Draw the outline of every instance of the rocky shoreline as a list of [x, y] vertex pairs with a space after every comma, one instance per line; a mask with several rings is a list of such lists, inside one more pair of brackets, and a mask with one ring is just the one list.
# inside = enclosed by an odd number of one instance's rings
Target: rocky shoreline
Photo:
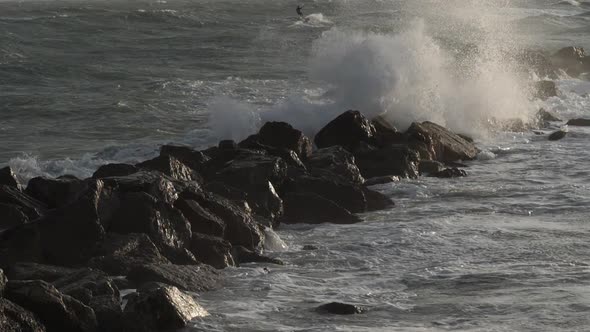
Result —
[[[0, 171], [0, 331], [162, 331], [182, 328], [192, 319], [209, 315], [187, 292], [201, 292], [219, 288], [223, 283], [219, 269], [251, 262], [282, 264], [280, 259], [264, 256], [265, 235], [282, 224], [326, 222], [348, 224], [362, 221], [357, 213], [392, 208], [394, 201], [368, 186], [404, 179], [431, 176], [445, 178], [466, 176], [462, 161], [475, 159], [479, 151], [470, 137], [454, 133], [432, 122], [413, 123], [405, 132], [400, 132], [383, 117], [368, 119], [357, 111], [347, 111], [331, 121], [315, 135], [313, 142], [300, 131], [285, 122], [268, 122], [255, 134], [240, 142], [222, 141], [216, 146], [200, 151], [184, 146], [162, 145], [159, 157], [134, 165], [110, 164], [100, 167], [90, 178], [82, 179], [67, 175], [56, 178], [33, 177], [23, 188], [9, 167]], [[330, 303], [319, 308], [319, 312], [358, 313], [361, 309]], [[557, 121], [545, 112], [539, 112], [539, 122]], [[556, 92], [547, 83], [539, 86], [545, 96]], [[585, 56], [570, 65], [577, 68], [588, 63]], [[575, 57], [580, 54], [575, 49], [564, 53], [563, 57]], [[130, 288], [138, 291], [124, 295]]]

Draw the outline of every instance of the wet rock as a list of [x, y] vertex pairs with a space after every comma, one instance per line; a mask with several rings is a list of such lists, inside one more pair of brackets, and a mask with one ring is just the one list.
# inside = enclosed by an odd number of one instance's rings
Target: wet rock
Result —
[[448, 168], [439, 172], [432, 174], [432, 176], [440, 178], [449, 178], [462, 177], [467, 176], [467, 173], [463, 170], [456, 168]]
[[325, 313], [342, 315], [359, 314], [363, 313], [365, 310], [364, 308], [356, 305], [349, 304], [337, 302], [332, 302], [326, 304], [320, 305], [316, 310], [321, 313]]
[[175, 202], [175, 207], [180, 210], [191, 224], [191, 231], [218, 236], [223, 236], [225, 228], [225, 224], [221, 219], [204, 208], [195, 201], [181, 198]]
[[544, 80], [542, 81], [538, 81], [533, 83], [531, 88], [532, 96], [542, 100], [546, 100], [547, 98], [557, 96], [557, 89], [555, 83], [552, 81], [548, 81]]
[[558, 67], [565, 70], [569, 75], [576, 76], [588, 69], [585, 59], [586, 59], [586, 55], [585, 50], [581, 47], [575, 47], [571, 46], [569, 47], [565, 47], [556, 52], [551, 58], [553, 63]]
[[404, 140], [404, 135], [397, 130], [384, 116], [376, 116], [371, 122], [371, 123], [375, 129], [374, 139], [373, 140], [375, 145], [381, 147], [393, 144], [401, 144]]
[[388, 183], [397, 182], [400, 180], [399, 176], [382, 176], [378, 177], [373, 177], [366, 180], [365, 181], [364, 185], [366, 186], [370, 186], [384, 184]]
[[83, 268], [74, 273], [66, 275], [52, 282], [53, 285], [62, 293], [73, 297], [85, 304], [88, 305], [93, 297], [102, 296], [108, 296], [118, 300], [121, 297], [118, 288], [111, 278], [109, 277], [102, 271], [88, 268]]
[[559, 140], [565, 137], [567, 133], [567, 131], [563, 130], [559, 130], [552, 133], [548, 136], [548, 140], [553, 141]]
[[132, 267], [139, 265], [154, 263], [155, 264], [165, 264], [170, 263], [168, 259], [163, 256], [148, 236], [149, 235], [138, 233], [123, 234], [109, 233], [106, 237], [88, 264], [89, 266], [94, 267], [114, 275], [126, 275]]
[[4, 289], [6, 285], [7, 281], [7, 278], [3, 270], [1, 268], [0, 271], [0, 296], [1, 298], [4, 292]]
[[305, 167], [299, 156], [295, 151], [285, 148], [279, 148], [267, 145], [261, 143], [260, 138], [258, 134], [252, 135], [247, 138], [239, 143], [239, 147], [247, 149], [262, 151], [269, 155], [273, 156], [278, 157], [284, 160], [290, 168], [305, 169]]
[[190, 250], [200, 262], [210, 265], [218, 269], [222, 269], [226, 267], [235, 265], [231, 252], [232, 247], [229, 242], [219, 237], [197, 233], [193, 233], [191, 241]]
[[235, 202], [242, 202], [247, 201], [248, 197], [247, 193], [241, 190], [231, 186], [218, 181], [213, 181], [205, 184], [204, 190], [213, 193], [228, 199]]
[[327, 222], [339, 224], [348, 224], [361, 222], [360, 218], [354, 215], [344, 208], [334, 202], [314, 193], [308, 192], [297, 193], [292, 191], [284, 196], [285, 202], [285, 213], [280, 222], [291, 224], [294, 223], [305, 223], [314, 224]]
[[[190, 185], [185, 183], [182, 185], [166, 175], [156, 171], [144, 170], [137, 171], [139, 172], [124, 176], [116, 176], [103, 178], [102, 181], [104, 182], [105, 186], [122, 193], [132, 193], [143, 192], [148, 194], [160, 201], [170, 204], [174, 203], [178, 197], [179, 191]], [[197, 186], [194, 182], [190, 183]]]
[[349, 151], [353, 151], [354, 147], [360, 142], [372, 143], [376, 131], [373, 125], [358, 111], [347, 111], [330, 122], [317, 133], [314, 139], [315, 144], [319, 148], [326, 148], [332, 146], [339, 145]]
[[254, 263], [267, 263], [281, 265], [285, 265], [282, 261], [278, 259], [265, 256], [251, 250], [247, 249], [242, 246], [233, 246], [232, 249], [232, 255], [234, 260], [237, 264]]
[[125, 316], [130, 321], [128, 331], [156, 332], [161, 331], [170, 331], [179, 329], [184, 327], [193, 319], [199, 317], [204, 317], [208, 315], [207, 311], [193, 300], [191, 296], [182, 292], [176, 287], [167, 286], [149, 289], [130, 298], [125, 308]]
[[12, 170], [9, 166], [7, 166], [1, 169], [0, 170], [0, 185], [5, 185], [16, 188], [17, 189], [21, 189], [21, 186], [16, 176]]
[[307, 161], [307, 165], [313, 174], [313, 169], [322, 169], [327, 170], [341, 177], [347, 181], [356, 184], [363, 184], [365, 180], [361, 174], [355, 162], [355, 159], [353, 155], [340, 146], [332, 146], [332, 147], [320, 149], [314, 152]]
[[218, 288], [220, 283], [220, 275], [213, 267], [204, 264], [194, 265], [155, 264], [148, 264], [132, 268], [127, 277], [131, 281], [138, 285], [149, 282], [160, 282], [174, 286], [186, 291], [198, 292], [210, 290]]
[[444, 170], [444, 165], [440, 162], [432, 160], [421, 160], [419, 163], [419, 171], [421, 175], [428, 174], [432, 174], [437, 173], [443, 170]]
[[549, 112], [548, 113], [545, 109], [541, 108], [537, 113], [536, 117], [540, 123], [541, 124], [545, 123], [546, 122], [555, 122], [562, 121], [562, 120], [558, 118]]
[[218, 148], [221, 150], [236, 150], [238, 147], [236, 142], [232, 140], [221, 140], [218, 145]]
[[88, 305], [88, 306], [92, 308], [97, 319], [99, 331], [118, 332], [125, 332], [127, 329], [127, 322], [124, 317], [120, 299], [106, 295], [101, 296], [93, 296]]
[[367, 209], [367, 202], [361, 187], [344, 181], [340, 177], [330, 176], [332, 174], [322, 174], [322, 176], [308, 175], [301, 176], [295, 179], [290, 185], [285, 192], [308, 193], [314, 193], [325, 198], [354, 213], [363, 212]]
[[579, 118], [575, 119], [572, 119], [568, 120], [567, 125], [576, 126], [590, 126], [590, 119], [586, 119]]
[[473, 160], [477, 155], [478, 151], [474, 144], [466, 140], [460, 136], [451, 132], [445, 128], [434, 123], [426, 121], [422, 123], [413, 123], [407, 131], [406, 135], [409, 141], [416, 141], [421, 142], [427, 145], [428, 149], [432, 154], [431, 158], [424, 158], [421, 153], [422, 159], [430, 159], [442, 162], [464, 160]]
[[173, 157], [177, 159], [190, 168], [198, 172], [199, 172], [203, 169], [203, 165], [208, 162], [210, 158], [201, 152], [185, 146], [165, 145], [160, 148], [160, 156], [169, 156]]
[[96, 170], [92, 176], [92, 178], [99, 179], [107, 177], [114, 177], [125, 176], [133, 174], [140, 170], [136, 166], [127, 164], [119, 163], [111, 163], [113, 164], [102, 165]]
[[0, 203], [0, 230], [8, 229], [13, 227], [27, 223], [29, 219], [20, 208], [16, 205], [12, 204]]
[[0, 297], [0, 331], [7, 332], [46, 332], [45, 328], [39, 320], [34, 314], [18, 305], [17, 305], [10, 301]]
[[55, 208], [62, 207], [76, 200], [81, 193], [85, 191], [88, 187], [89, 182], [78, 179], [74, 177], [61, 177], [56, 179], [52, 179], [43, 177], [36, 177], [29, 181], [25, 192], [30, 196], [46, 204], [50, 208]]
[[53, 286], [43, 281], [36, 280], [34, 281], [9, 281], [6, 288], [6, 298], [11, 301], [34, 313], [46, 327], [48, 331], [73, 332], [78, 332], [97, 331], [97, 324], [96, 317], [92, 309], [73, 298], [67, 295], [62, 294]]
[[419, 158], [416, 152], [405, 145], [391, 145], [386, 147], [377, 149], [369, 146], [355, 150], [356, 163], [362, 175], [366, 178], [385, 176], [389, 176], [393, 175], [402, 178], [418, 178], [418, 168], [417, 163]]
[[392, 199], [385, 195], [377, 191], [372, 190], [367, 188], [363, 188], [364, 193], [367, 201], [367, 211], [374, 211], [381, 210], [393, 207], [395, 205]]
[[15, 187], [6, 185], [0, 185], [0, 203], [11, 204], [18, 206], [21, 210], [30, 220], [34, 220], [40, 217], [46, 212], [47, 208], [43, 203], [25, 194]]
[[263, 125], [258, 134], [259, 139], [262, 144], [278, 148], [284, 148], [296, 152], [300, 159], [305, 160], [312, 153], [312, 145], [310, 140], [300, 131], [293, 128], [290, 124], [283, 122], [268, 122]]
[[302, 248], [302, 250], [317, 250], [320, 248], [316, 245], [311, 245], [307, 244], [309, 245], [304, 245]]
[[50, 283], [65, 276], [71, 275], [80, 271], [80, 269], [49, 265], [27, 262], [20, 262], [10, 266], [6, 270], [6, 274], [10, 280], [42, 280]]
[[549, 77], [553, 79], [557, 79], [556, 69], [549, 58], [545, 53], [533, 50], [525, 50], [517, 55], [516, 60], [520, 62], [524, 66], [527, 71], [532, 71], [540, 77]]
[[180, 181], [195, 181], [201, 183], [203, 181], [200, 175], [194, 170], [181, 162], [181, 161], [174, 157], [169, 155], [161, 155], [153, 159], [135, 165], [140, 168], [158, 171]]

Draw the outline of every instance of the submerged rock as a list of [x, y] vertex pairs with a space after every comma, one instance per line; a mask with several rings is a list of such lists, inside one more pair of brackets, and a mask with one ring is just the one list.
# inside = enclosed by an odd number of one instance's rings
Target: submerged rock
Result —
[[0, 331], [5, 332], [46, 332], [45, 328], [39, 320], [34, 314], [18, 305], [4, 298], [0, 298]]
[[219, 287], [220, 281], [220, 275], [213, 267], [204, 264], [194, 265], [155, 264], [147, 264], [132, 268], [126, 278], [139, 285], [149, 282], [160, 282], [178, 287], [183, 290], [198, 292], [215, 289]]
[[349, 304], [337, 302], [332, 302], [330, 303], [324, 304], [317, 307], [316, 311], [323, 313], [336, 314], [340, 315], [361, 314], [366, 310], [364, 308], [356, 305]]
[[567, 125], [576, 126], [590, 126], [590, 119], [576, 118], [578, 119], [572, 119], [568, 120]]
[[358, 111], [354, 111], [350, 110], [342, 114], [330, 122], [317, 133], [314, 139], [315, 144], [319, 148], [325, 148], [337, 145], [341, 146], [349, 151], [353, 151], [354, 147], [360, 142], [372, 143], [376, 131], [374, 126]]
[[432, 174], [432, 176], [440, 178], [447, 178], [462, 177], [467, 176], [467, 175], [466, 171], [456, 168], [448, 168], [439, 172]]
[[548, 136], [548, 140], [553, 141], [559, 140], [565, 137], [567, 133], [567, 131], [563, 130], [559, 130], [552, 133]]
[[384, 184], [393, 182], [397, 182], [400, 180], [399, 176], [381, 176], [377, 177], [373, 177], [366, 180], [365, 181], [364, 185], [366, 186], [370, 186]]
[[232, 249], [232, 254], [234, 261], [238, 264], [248, 263], [252, 262], [261, 263], [267, 263], [281, 265], [285, 265], [281, 260], [262, 255], [258, 253], [243, 247], [244, 246], [233, 246]]
[[374, 211], [386, 209], [394, 206], [395, 205], [392, 199], [385, 195], [377, 191], [372, 190], [368, 188], [363, 188], [364, 193], [367, 201], [367, 211]]

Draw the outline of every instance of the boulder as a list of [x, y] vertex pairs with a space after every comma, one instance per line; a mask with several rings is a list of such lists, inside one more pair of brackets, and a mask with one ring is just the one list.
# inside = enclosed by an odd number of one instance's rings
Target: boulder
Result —
[[223, 236], [225, 228], [225, 224], [221, 219], [204, 208], [195, 201], [193, 200], [180, 198], [176, 201], [175, 206], [187, 219], [190, 222], [192, 231], [215, 236]]
[[139, 171], [139, 168], [133, 165], [118, 163], [111, 163], [113, 164], [108, 164], [100, 166], [94, 173], [91, 178], [100, 179], [107, 177], [114, 177], [125, 176], [133, 174]]
[[549, 77], [552, 79], [557, 79], [556, 69], [547, 55], [543, 52], [532, 50], [526, 50], [516, 55], [516, 60], [522, 64], [526, 71], [531, 71], [539, 77]]
[[218, 269], [222, 269], [226, 267], [235, 265], [231, 252], [232, 247], [229, 242], [219, 237], [197, 233], [193, 233], [191, 241], [190, 250], [200, 262], [210, 265]]
[[25, 213], [24, 213], [20, 207], [14, 204], [0, 203], [0, 217], [1, 215], [0, 224], [0, 230], [3, 230], [27, 223], [29, 219]]
[[297, 178], [286, 188], [285, 193], [291, 192], [302, 193], [314, 193], [325, 198], [354, 213], [364, 212], [367, 207], [367, 202], [361, 187], [344, 181], [339, 177], [324, 173], [321, 175], [305, 175]]
[[575, 119], [572, 119], [568, 120], [567, 125], [576, 126], [590, 126], [590, 119], [586, 119], [579, 118]]
[[55, 208], [62, 207], [76, 200], [79, 194], [85, 191], [92, 182], [78, 179], [74, 177], [61, 177], [56, 179], [52, 179], [43, 177], [35, 177], [29, 181], [25, 192], [30, 196], [46, 204], [50, 208]]
[[367, 146], [356, 149], [354, 154], [356, 159], [356, 163], [362, 175], [366, 178], [385, 176], [398, 176], [401, 178], [418, 178], [418, 168], [417, 164], [419, 157], [416, 152], [405, 145], [390, 145], [382, 148], [378, 148]]
[[0, 331], [7, 332], [46, 332], [45, 328], [39, 320], [34, 314], [18, 305], [17, 305], [10, 301], [0, 297]]
[[445, 169], [444, 165], [440, 162], [433, 160], [422, 160], [419, 162], [419, 166], [418, 168], [421, 175], [438, 173], [439, 172]]
[[348, 182], [360, 185], [364, 183], [364, 179], [356, 165], [354, 156], [349, 152], [340, 146], [331, 146], [333, 147], [323, 148], [316, 151], [308, 158], [307, 163], [308, 167], [313, 175], [315, 169], [320, 169], [327, 170], [341, 177]]
[[208, 315], [207, 311], [193, 300], [191, 296], [180, 291], [177, 287], [163, 286], [146, 290], [130, 298], [125, 308], [125, 316], [129, 321], [129, 327], [127, 331], [148, 332], [171, 331], [183, 328], [193, 319], [199, 317], [204, 317]]
[[372, 143], [376, 131], [373, 125], [358, 111], [347, 111], [342, 114], [330, 122], [317, 133], [314, 139], [315, 144], [319, 148], [325, 148], [337, 145], [341, 146], [351, 152], [359, 142], [363, 142]]
[[151, 240], [148, 235], [140, 233], [119, 234], [113, 233], [109, 233], [94, 254], [94, 257], [88, 263], [89, 266], [102, 270], [113, 275], [126, 275], [132, 267], [139, 265], [154, 263], [155, 264], [166, 264], [171, 262], [167, 258], [163, 256]]
[[393, 207], [395, 205], [392, 199], [385, 195], [377, 191], [372, 190], [367, 188], [363, 188], [364, 193], [367, 201], [367, 211], [374, 211], [381, 210]]
[[235, 202], [244, 202], [248, 200], [248, 194], [241, 190], [231, 186], [218, 181], [212, 181], [206, 183], [204, 187], [205, 191], [213, 193], [228, 199]]
[[542, 125], [546, 122], [557, 122], [562, 121], [562, 120], [556, 117], [556, 116], [542, 108], [537, 112], [536, 117], [539, 123]]
[[372, 119], [371, 123], [375, 129], [374, 139], [374, 143], [376, 146], [383, 147], [392, 144], [398, 144], [403, 143], [404, 139], [404, 135], [397, 130], [384, 116], [380, 115]]
[[312, 145], [310, 140], [300, 131], [293, 128], [290, 124], [283, 122], [266, 122], [259, 131], [258, 135], [260, 143], [277, 148], [284, 148], [296, 152], [300, 159], [305, 160], [312, 153]]
[[378, 177], [373, 177], [366, 180], [365, 181], [364, 185], [366, 186], [370, 186], [384, 184], [388, 183], [397, 182], [400, 180], [399, 176], [382, 176]]
[[285, 213], [280, 222], [291, 224], [294, 223], [305, 223], [314, 224], [327, 222], [339, 224], [349, 224], [363, 221], [360, 218], [354, 215], [344, 208], [332, 201], [314, 193], [308, 192], [291, 192], [284, 195], [285, 203]]
[[563, 130], [559, 130], [552, 133], [548, 136], [548, 140], [553, 141], [559, 140], [565, 137], [567, 133], [567, 131]]
[[237, 265], [247, 263], [267, 263], [271, 264], [284, 265], [284, 264], [281, 260], [262, 255], [259, 253], [248, 249], [241, 246], [233, 246], [232, 249], [232, 254], [233, 258]]
[[5, 185], [16, 188], [17, 189], [21, 189], [21, 186], [15, 174], [9, 166], [0, 169], [0, 185]]
[[421, 152], [422, 159], [430, 159], [442, 162], [464, 160], [471, 160], [476, 158], [478, 151], [475, 145], [456, 134], [451, 132], [445, 128], [434, 123], [426, 121], [422, 123], [413, 123], [405, 134], [410, 142], [415, 141], [426, 144], [428, 151], [432, 153], [431, 158], [424, 158]]
[[256, 150], [263, 152], [268, 155], [278, 157], [284, 160], [287, 164], [289, 168], [301, 169], [305, 169], [305, 167], [299, 156], [295, 151], [285, 148], [279, 148], [267, 145], [261, 143], [260, 138], [258, 134], [254, 135], [251, 135], [247, 138], [241, 142], [240, 142], [238, 146], [245, 149]]
[[200, 183], [203, 182], [202, 178], [196, 171], [184, 164], [178, 159], [172, 156], [168, 155], [161, 155], [153, 159], [135, 165], [140, 168], [158, 171], [180, 181], [195, 181]]
[[187, 183], [176, 181], [168, 176], [157, 171], [143, 170], [137, 171], [139, 172], [124, 176], [120, 176], [106, 177], [102, 179], [106, 187], [111, 188], [117, 192], [126, 193], [143, 192], [148, 194], [160, 201], [170, 204], [174, 203], [178, 197], [179, 192], [188, 186], [198, 186], [195, 182]]
[[467, 176], [467, 173], [463, 170], [456, 168], [447, 168], [439, 172], [432, 174], [432, 176], [440, 178], [447, 178], [462, 177]]
[[568, 74], [572, 76], [576, 76], [588, 69], [585, 61], [586, 57], [585, 50], [581, 47], [575, 47], [571, 46], [569, 47], [565, 47], [559, 50], [553, 54], [552, 58], [552, 62], [558, 67], [565, 70]]
[[194, 265], [155, 264], [147, 264], [132, 268], [127, 276], [128, 279], [138, 285], [150, 282], [159, 282], [177, 287], [183, 290], [195, 292], [200, 292], [215, 289], [220, 286], [220, 274], [213, 267], [204, 264]]
[[531, 89], [531, 93], [533, 97], [543, 100], [546, 100], [547, 98], [557, 96], [557, 89], [555, 83], [552, 81], [543, 80], [539, 81], [533, 83]]
[[217, 171], [215, 175], [216, 180], [221, 182], [226, 183], [239, 189], [254, 184], [260, 184], [269, 181], [276, 187], [280, 187], [285, 180], [287, 173], [287, 164], [280, 158], [264, 155], [256, 154], [245, 157], [238, 157], [232, 160]]
[[20, 262], [10, 266], [5, 270], [7, 275], [10, 280], [42, 280], [50, 283], [63, 277], [74, 274], [80, 271], [80, 269], [49, 265], [27, 262]]
[[11, 204], [16, 205], [27, 216], [29, 220], [34, 220], [42, 216], [46, 212], [47, 208], [43, 203], [29, 196], [22, 192], [17, 188], [12, 186], [4, 185], [0, 185], [0, 203]]
[[333, 302], [321, 305], [315, 310], [321, 313], [325, 313], [342, 315], [359, 314], [363, 313], [366, 309], [362, 307], [355, 305], [337, 302]]
[[120, 298], [116, 298], [108, 295], [103, 295], [101, 296], [96, 296], [92, 297], [88, 305], [88, 306], [92, 308], [97, 319], [98, 325], [98, 331], [119, 332], [127, 332], [127, 322], [123, 314], [122, 305]]
[[119, 301], [120, 297], [119, 289], [113, 281], [113, 280], [102, 271], [88, 268], [82, 268], [74, 273], [66, 275], [50, 283], [53, 285], [62, 293], [73, 297], [88, 306], [93, 297], [102, 296], [108, 296]]
[[9, 281], [6, 288], [6, 298], [11, 301], [36, 314], [48, 331], [63, 332], [78, 332], [97, 331], [97, 324], [96, 317], [92, 309], [73, 298], [60, 292], [53, 286], [43, 281], [37, 280], [31, 281]]
[[201, 152], [186, 146], [165, 145], [160, 148], [160, 156], [170, 156], [175, 158], [190, 168], [198, 172], [202, 170], [204, 164], [208, 162], [210, 158]]

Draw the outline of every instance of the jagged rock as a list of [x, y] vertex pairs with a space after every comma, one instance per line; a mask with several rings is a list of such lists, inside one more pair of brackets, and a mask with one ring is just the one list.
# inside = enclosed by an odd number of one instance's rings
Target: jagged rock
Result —
[[168, 155], [161, 155], [153, 159], [135, 165], [140, 168], [153, 170], [158, 171], [171, 177], [177, 180], [184, 181], [195, 181], [200, 183], [203, 181], [200, 175], [194, 170], [190, 168], [175, 157]]
[[136, 166], [127, 164], [119, 163], [111, 163], [113, 164], [108, 164], [100, 166], [94, 173], [91, 178], [100, 179], [107, 177], [117, 177], [130, 175], [135, 173], [140, 170]]
[[440, 178], [447, 178], [462, 177], [467, 176], [467, 173], [463, 170], [456, 168], [448, 168], [439, 172], [432, 174], [432, 176]]
[[555, 122], [562, 121], [562, 120], [558, 118], [549, 112], [548, 113], [545, 109], [541, 108], [537, 113], [536, 117], [541, 124], [542, 124], [545, 122]]
[[307, 223], [314, 224], [326, 222], [341, 224], [348, 224], [361, 222], [360, 218], [354, 215], [349, 211], [336, 203], [317, 194], [309, 192], [296, 193], [295, 191], [284, 195], [285, 203], [285, 213], [281, 220], [284, 223]]
[[374, 211], [386, 209], [395, 206], [394, 202], [390, 198], [385, 195], [381, 193], [367, 188], [363, 188], [364, 193], [367, 201], [367, 211]]
[[182, 198], [176, 201], [175, 207], [180, 210], [191, 224], [191, 231], [218, 236], [223, 236], [225, 227], [225, 223], [218, 217], [202, 207], [196, 201], [184, 199]]
[[364, 308], [359, 306], [350, 304], [336, 302], [332, 302], [326, 304], [320, 305], [316, 310], [321, 313], [325, 313], [342, 315], [359, 314], [363, 313], [365, 310]]
[[49, 265], [27, 262], [20, 262], [10, 266], [6, 270], [6, 274], [10, 280], [42, 280], [50, 283], [68, 275], [74, 274], [80, 271], [80, 269]]
[[27, 223], [29, 219], [22, 210], [19, 206], [12, 204], [0, 203], [0, 230], [8, 229], [13, 227]]
[[103, 295], [101, 296], [93, 296], [88, 305], [88, 306], [92, 308], [94, 312], [98, 323], [99, 331], [118, 332], [127, 332], [127, 323], [123, 314], [120, 298], [116, 298], [108, 295]]
[[249, 185], [263, 183], [270, 181], [274, 186], [279, 187], [284, 181], [287, 174], [287, 164], [280, 158], [263, 155], [251, 155], [244, 158], [238, 157], [234, 159], [224, 167], [218, 170], [215, 177], [220, 181], [240, 189]]
[[371, 122], [375, 129], [374, 140], [374, 145], [381, 147], [386, 146], [392, 144], [401, 144], [404, 140], [404, 135], [397, 130], [384, 116], [376, 116]]
[[193, 150], [192, 148], [184, 146], [165, 145], [160, 148], [160, 156], [171, 156], [177, 159], [187, 166], [196, 171], [200, 172], [202, 169], [204, 164], [210, 160], [210, 158], [199, 151]]
[[43, 177], [36, 177], [29, 181], [25, 192], [32, 197], [46, 204], [50, 208], [55, 208], [62, 207], [76, 200], [81, 193], [84, 192], [92, 181], [89, 182], [72, 177], [61, 177], [56, 179], [52, 179]]
[[7, 166], [1, 169], [0, 170], [0, 185], [6, 185], [18, 189], [22, 188], [16, 176], [12, 170], [9, 166]]
[[204, 317], [208, 315], [207, 311], [194, 301], [191, 296], [182, 292], [175, 287], [167, 286], [162, 286], [144, 291], [130, 298], [125, 308], [125, 315], [129, 322], [129, 326], [127, 331], [138, 332], [149, 332], [170, 331], [179, 329], [184, 327], [193, 319], [197, 317]]
[[356, 163], [362, 175], [366, 178], [395, 175], [401, 178], [418, 178], [418, 168], [417, 164], [419, 157], [417, 153], [405, 145], [391, 145], [378, 149], [373, 147], [367, 146], [355, 150]]
[[260, 139], [259, 134], [251, 135], [237, 145], [241, 148], [262, 151], [269, 155], [273, 156], [278, 157], [284, 160], [290, 168], [305, 169], [305, 167], [299, 156], [295, 151], [285, 148], [279, 148], [263, 144]]
[[567, 133], [567, 131], [563, 130], [559, 130], [552, 133], [548, 136], [548, 140], [553, 141], [559, 140], [565, 137]]
[[555, 83], [552, 81], [548, 81], [544, 80], [542, 81], [538, 81], [533, 83], [531, 88], [533, 97], [538, 98], [542, 100], [546, 100], [547, 98], [557, 96], [557, 89]]
[[552, 62], [557, 66], [565, 70], [569, 75], [576, 76], [588, 69], [585, 59], [586, 59], [586, 55], [585, 50], [581, 47], [565, 47], [556, 52], [552, 57]]
[[236, 202], [247, 201], [248, 197], [247, 193], [241, 190], [231, 186], [218, 181], [207, 182], [204, 188], [207, 191], [218, 195], [233, 201]]
[[[182, 185], [166, 175], [156, 171], [142, 170], [135, 173], [124, 176], [120, 176], [106, 177], [102, 179], [106, 187], [112, 188], [117, 191], [124, 193], [142, 192], [147, 193], [158, 200], [172, 205], [178, 197], [179, 191], [190, 185], [190, 184], [184, 184]], [[196, 186], [197, 186], [193, 181], [191, 184]]]
[[373, 177], [366, 180], [365, 181], [364, 185], [366, 186], [370, 186], [384, 184], [393, 182], [397, 182], [400, 180], [399, 176], [382, 176], [378, 177]]
[[165, 257], [173, 262], [183, 264], [191, 262], [191, 257], [186, 255], [185, 249], [190, 241], [191, 233], [191, 226], [182, 213], [166, 202], [158, 199], [145, 192], [128, 192], [121, 195], [120, 201], [122, 206], [114, 213], [108, 231], [114, 233], [124, 234], [135, 233], [146, 233]]
[[406, 135], [410, 141], [417, 141], [426, 144], [429, 150], [432, 154], [431, 158], [425, 158], [421, 153], [422, 159], [428, 159], [437, 160], [442, 162], [462, 160], [473, 160], [477, 155], [478, 151], [474, 144], [466, 140], [460, 136], [451, 132], [445, 128], [434, 123], [426, 121], [422, 123], [413, 123], [407, 131]]
[[0, 203], [11, 204], [18, 206], [21, 210], [30, 220], [34, 220], [40, 217], [46, 212], [47, 208], [43, 203], [23, 193], [17, 188], [12, 186], [4, 185], [0, 185]]
[[222, 269], [226, 267], [235, 265], [231, 252], [232, 247], [229, 242], [218, 237], [194, 232], [191, 241], [190, 250], [200, 262], [210, 265], [218, 269]]
[[231, 252], [234, 260], [237, 264], [241, 264], [254, 262], [259, 263], [267, 263], [281, 265], [285, 265], [281, 260], [262, 255], [258, 253], [243, 247], [244, 246], [233, 246]]
[[5, 332], [45, 332], [46, 329], [35, 315], [27, 310], [3, 298], [0, 298], [0, 331]]
[[138, 285], [149, 282], [160, 282], [171, 285], [187, 291], [199, 292], [218, 288], [220, 283], [220, 275], [213, 267], [204, 264], [194, 265], [155, 264], [148, 264], [133, 267], [126, 278]]
[[266, 122], [259, 131], [258, 136], [261, 143], [267, 145], [278, 148], [284, 148], [296, 152], [299, 157], [304, 160], [312, 153], [312, 145], [310, 140], [300, 131], [293, 128], [290, 124], [283, 122]]
[[92, 309], [73, 298], [67, 295], [62, 294], [53, 286], [43, 281], [37, 280], [33, 281], [9, 281], [6, 288], [6, 298], [11, 301], [36, 314], [48, 331], [73, 332], [84, 332], [97, 331], [97, 323], [95, 315]]
[[315, 144], [319, 148], [325, 148], [337, 145], [341, 146], [349, 151], [353, 151], [354, 147], [360, 142], [372, 143], [376, 131], [373, 125], [358, 111], [347, 111], [342, 114], [330, 122], [317, 133], [314, 139]]
[[428, 174], [432, 174], [437, 173], [443, 170], [444, 170], [444, 165], [440, 162], [433, 160], [421, 160], [419, 163], [419, 171], [421, 175]]
[[155, 264], [165, 264], [170, 263], [168, 259], [163, 256], [148, 236], [149, 235], [138, 233], [123, 234], [109, 233], [96, 252], [94, 257], [89, 261], [88, 265], [99, 269], [114, 275], [126, 275], [132, 267], [139, 265], [154, 263]]
[[590, 126], [590, 119], [586, 119], [579, 118], [575, 119], [572, 119], [568, 120], [567, 125], [576, 126]]
[[52, 282], [53, 285], [62, 293], [73, 297], [85, 304], [88, 305], [93, 297], [98, 296], [109, 296], [115, 299], [120, 299], [119, 289], [109, 276], [108, 277], [103, 271], [87, 268], [83, 268], [71, 274], [66, 275]]
[[360, 186], [349, 183], [336, 176], [329, 176], [332, 174], [324, 174], [321, 176], [305, 175], [297, 178], [286, 188], [285, 192], [308, 193], [314, 193], [327, 199], [332, 201], [342, 207], [344, 207], [351, 212], [356, 213], [365, 211], [367, 207], [366, 199]]
[[231, 201], [213, 193], [190, 191], [184, 191], [181, 196], [185, 199], [195, 201], [201, 206], [222, 220], [226, 224], [224, 235], [224, 239], [228, 240], [233, 245], [242, 245], [250, 249], [258, 248], [263, 242], [264, 236], [256, 222], [254, 221], [250, 212], [240, 207]]
[[313, 169], [322, 169], [327, 170], [341, 177], [345, 180], [355, 184], [363, 184], [365, 180], [361, 174], [355, 162], [355, 159], [353, 155], [340, 146], [332, 146], [332, 147], [320, 149], [314, 152], [307, 161], [307, 165], [313, 174]]

